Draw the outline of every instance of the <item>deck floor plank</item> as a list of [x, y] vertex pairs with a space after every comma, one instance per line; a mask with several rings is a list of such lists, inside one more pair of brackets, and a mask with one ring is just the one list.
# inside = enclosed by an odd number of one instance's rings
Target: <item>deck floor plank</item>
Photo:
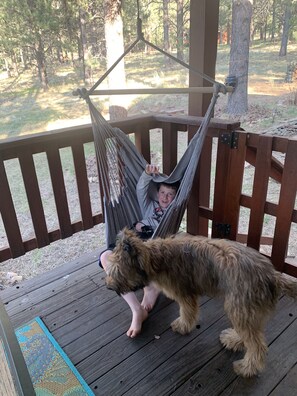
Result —
[[[161, 373], [165, 373], [175, 355], [186, 348], [190, 344], [194, 344], [203, 332], [207, 332], [209, 327], [218, 320], [218, 315], [222, 315], [221, 303], [216, 300], [210, 300], [205, 305], [208, 313], [200, 328], [196, 329], [190, 334], [186, 336], [182, 336], [173, 332], [170, 327], [170, 322], [177, 317], [178, 311], [174, 305], [167, 307], [166, 313], [170, 315], [164, 324], [163, 318], [166, 318], [163, 312], [149, 319], [149, 324], [148, 328], [144, 328], [140, 339], [136, 340], [138, 349], [128, 356], [126, 350], [122, 354], [122, 363], [118, 363], [114, 368], [109, 370], [106, 374], [94, 382], [92, 386], [102, 390], [103, 394], [110, 390], [112, 395], [117, 395], [129, 391], [133, 394], [148, 394], [148, 388], [153, 389], [158, 389], [162, 381], [162, 392], [159, 394], [167, 394], [163, 392], [164, 381], [171, 381], [171, 376], [163, 375], [161, 382], [154, 383], [161, 366]], [[152, 377], [144, 393], [140, 389], [139, 393], [137, 387], [132, 387], [142, 380], [146, 385], [146, 379]], [[117, 342], [127, 343], [126, 336]], [[185, 367], [180, 367], [180, 374], [183, 369], [188, 372]], [[155, 339], [155, 334], [160, 336], [160, 339]], [[129, 353], [131, 352], [131, 348], [129, 348]], [[90, 378], [91, 383], [93, 378]], [[163, 365], [165, 370], [163, 372]]]
[[296, 393], [297, 387], [297, 362], [289, 371], [284, 378], [273, 391], [270, 396], [281, 396], [286, 395], [291, 396], [295, 396], [297, 392]]
[[[241, 388], [242, 384], [247, 394], [254, 395], [255, 391], [253, 388], [254, 379], [245, 380], [236, 376], [232, 368], [232, 362], [238, 359], [242, 358], [242, 353], [235, 353], [222, 349], [220, 353], [214, 355], [212, 359], [174, 393], [174, 396], [180, 395], [191, 394], [193, 390], [198, 389], [205, 394], [221, 394], [232, 395], [237, 394], [237, 387], [239, 387], [238, 395], [245, 394]], [[278, 343], [278, 335], [286, 331], [287, 327], [293, 324], [297, 315], [297, 304], [287, 298], [282, 298], [278, 304], [278, 308], [275, 314], [267, 324], [266, 335], [267, 342], [269, 345], [267, 360], [267, 368], [273, 358], [278, 360], [279, 356], [272, 353], [271, 344]], [[269, 386], [271, 391], [273, 389], [278, 380], [281, 380], [282, 376], [281, 372], [277, 371], [270, 380], [266, 379], [264, 381]], [[262, 378], [266, 371], [258, 377]], [[277, 363], [273, 361], [273, 366]], [[264, 392], [263, 395], [269, 394]], [[211, 377], [211, 381], [207, 380]]]
[[[89, 267], [88, 275], [87, 277], [84, 268], [78, 270], [74, 273], [61, 277], [52, 283], [46, 284], [39, 288], [32, 291], [29, 289], [24, 295], [6, 303], [6, 307], [9, 308], [10, 315], [14, 318], [16, 325], [23, 323], [25, 319], [30, 320], [37, 316], [49, 314], [62, 306], [67, 306], [71, 301], [79, 298], [93, 290], [99, 288], [93, 281], [92, 283], [90, 276], [92, 277], [97, 276], [98, 280], [100, 276], [96, 263], [92, 263]], [[51, 305], [52, 296], [55, 302], [55, 303]]]
[[[157, 389], [158, 393], [164, 395], [170, 394], [177, 389], [198, 370], [210, 360], [212, 356], [218, 353], [223, 349], [218, 339], [218, 333], [229, 326], [229, 322], [225, 315], [217, 320], [214, 325], [209, 327], [199, 336], [186, 345], [175, 354], [172, 356], [155, 370], [147, 375], [146, 378], [130, 389], [130, 394], [137, 395], [147, 394], [150, 389]], [[221, 315], [224, 313], [221, 309]]]
[[99, 254], [102, 249], [99, 249], [90, 253], [87, 253], [76, 259], [55, 268], [47, 272], [30, 279], [20, 284], [16, 284], [16, 285], [5, 290], [1, 291], [1, 299], [4, 304], [15, 299], [19, 296], [23, 296], [27, 290], [31, 291], [39, 289], [43, 286], [51, 283], [63, 277], [71, 274], [87, 266], [87, 271], [90, 264], [98, 261]]
[[44, 320], [45, 320], [50, 331], [57, 331], [61, 328], [63, 333], [64, 327], [71, 323], [69, 326], [71, 327], [75, 321], [83, 321], [86, 317], [90, 322], [93, 312], [100, 306], [113, 300], [117, 297], [114, 293], [108, 291], [104, 285], [99, 285], [97, 281], [99, 276], [89, 277], [89, 285], [87, 288], [82, 280], [80, 287], [81, 288], [85, 287], [85, 294], [81, 293], [80, 298], [73, 299], [66, 305], [61, 305], [54, 310], [43, 316]]
[[[235, 375], [232, 365], [233, 361], [241, 357], [242, 353], [234, 353], [223, 349], [219, 341], [220, 331], [229, 326], [229, 321], [224, 314], [222, 301], [205, 297], [201, 301], [201, 316], [198, 327], [188, 336], [181, 336], [171, 331], [170, 324], [178, 315], [178, 305], [163, 296], [159, 298], [156, 306], [143, 325], [143, 332], [134, 339], [129, 339], [125, 334], [131, 322], [131, 313], [125, 301], [104, 286], [104, 274], [97, 265], [98, 250], [31, 280], [25, 281], [17, 287], [12, 287], [0, 292], [0, 298], [4, 302], [12, 323], [16, 327], [26, 323], [35, 316], [40, 316], [55, 338], [93, 390], [96, 395], [176, 395], [233, 395], [268, 395], [279, 396], [285, 394], [289, 396], [296, 396], [297, 351], [295, 347], [297, 342], [297, 304], [285, 296], [280, 300], [275, 314], [268, 323], [266, 333], [269, 346], [266, 370], [260, 375], [251, 379], [243, 379]], [[138, 298], [143, 295], [139, 291]]]
[[[106, 353], [111, 350], [113, 354], [115, 344], [109, 345], [122, 337], [127, 340], [126, 332], [129, 327], [131, 320], [131, 311], [127, 308], [122, 310], [119, 306], [118, 308], [119, 302], [112, 299], [112, 304], [105, 304], [105, 316], [110, 316], [109, 320], [108, 320], [103, 323], [99, 323], [97, 327], [88, 332], [85, 331], [81, 337], [74, 340], [69, 344], [64, 346], [65, 352], [71, 354], [73, 360], [76, 364], [85, 360], [85, 363], [80, 363], [88, 367], [88, 364], [92, 364], [92, 359], [104, 359]], [[167, 306], [172, 303], [164, 298], [158, 304], [158, 305], [152, 314], [153, 317], [162, 307]], [[90, 357], [88, 351], [82, 346], [87, 344], [88, 348], [93, 348], [94, 356]], [[98, 316], [103, 316], [104, 312], [98, 312]], [[118, 360], [118, 354], [122, 354], [120, 350], [116, 356]], [[110, 315], [112, 311], [112, 317]]]
[[[295, 320], [285, 331], [281, 333], [279, 337], [269, 346], [268, 357], [265, 371], [258, 376], [258, 377], [247, 380], [237, 377], [233, 383], [221, 394], [225, 396], [230, 395], [243, 395], [261, 396], [270, 394], [278, 384], [282, 381], [286, 374], [297, 362], [296, 350], [297, 338], [297, 324]], [[290, 396], [296, 395], [296, 388], [295, 392], [290, 394], [286, 392], [283, 395]]]

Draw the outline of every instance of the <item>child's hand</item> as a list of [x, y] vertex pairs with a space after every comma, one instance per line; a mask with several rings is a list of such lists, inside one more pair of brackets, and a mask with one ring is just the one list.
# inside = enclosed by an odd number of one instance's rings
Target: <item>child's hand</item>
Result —
[[143, 231], [142, 230], [143, 223], [139, 222], [135, 225], [135, 229], [139, 232]]
[[146, 167], [145, 171], [148, 175], [155, 174], [159, 174], [159, 167], [155, 165], [149, 164], [147, 164]]

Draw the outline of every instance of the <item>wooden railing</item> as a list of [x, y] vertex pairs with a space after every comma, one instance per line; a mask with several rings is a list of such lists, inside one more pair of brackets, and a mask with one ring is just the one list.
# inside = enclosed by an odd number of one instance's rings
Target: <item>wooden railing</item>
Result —
[[[297, 141], [280, 137], [255, 134], [240, 130], [239, 123], [213, 119], [210, 125], [196, 175], [187, 211], [187, 232], [192, 234], [209, 235], [213, 237], [225, 237], [243, 242], [252, 247], [261, 250], [271, 258], [276, 268], [297, 277], [297, 270], [292, 259], [288, 257], [289, 242], [292, 237], [292, 224], [297, 224], [297, 212], [295, 208], [297, 181]], [[91, 125], [85, 125], [34, 135], [5, 140], [0, 143], [0, 208], [7, 245], [0, 247], [0, 261], [20, 256], [33, 249], [45, 246], [56, 240], [69, 237], [76, 232], [88, 229], [104, 221], [101, 210], [94, 210], [91, 203], [84, 145], [93, 143]], [[157, 130], [160, 138], [159, 145], [161, 149], [161, 164], [164, 173], [170, 173], [178, 161], [180, 148], [180, 133], [189, 142], [201, 122], [200, 117], [155, 115], [126, 119], [112, 124], [119, 127], [127, 134], [134, 134], [135, 144], [146, 160], [151, 161], [151, 140], [152, 130]], [[19, 225], [18, 211], [14, 201], [6, 165], [9, 160], [18, 160], [34, 234], [31, 238], [24, 238]], [[49, 170], [51, 187], [59, 226], [49, 232], [36, 167], [35, 154], [44, 154], [44, 159]], [[71, 208], [65, 185], [65, 171], [62, 164], [61, 151], [64, 147], [71, 151], [73, 160], [73, 181], [77, 186], [81, 218], [74, 221], [70, 217]], [[278, 185], [278, 195], [272, 202], [267, 195], [272, 182]], [[267, 235], [265, 229], [266, 215], [276, 223], [271, 226]], [[249, 211], [242, 219], [242, 209]], [[246, 174], [248, 170], [251, 174], [248, 181]], [[277, 159], [280, 154], [285, 160]], [[244, 227], [244, 221], [249, 225]]]

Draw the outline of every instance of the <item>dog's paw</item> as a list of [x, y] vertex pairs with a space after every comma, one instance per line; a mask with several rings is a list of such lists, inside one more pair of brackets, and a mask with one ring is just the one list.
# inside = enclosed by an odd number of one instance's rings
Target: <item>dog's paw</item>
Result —
[[188, 324], [182, 321], [180, 317], [179, 317], [171, 323], [171, 327], [174, 332], [177, 332], [183, 335], [188, 334], [191, 330], [191, 328], [189, 328]]
[[254, 366], [250, 364], [247, 364], [246, 360], [245, 359], [241, 359], [234, 362], [233, 363], [233, 368], [236, 374], [243, 377], [248, 378], [252, 377], [258, 374], [260, 370], [259, 370]]
[[233, 328], [229, 328], [224, 330], [223, 330], [220, 335], [220, 341], [225, 348], [229, 350], [237, 351], [241, 351], [245, 348], [243, 342], [240, 337], [237, 333]]

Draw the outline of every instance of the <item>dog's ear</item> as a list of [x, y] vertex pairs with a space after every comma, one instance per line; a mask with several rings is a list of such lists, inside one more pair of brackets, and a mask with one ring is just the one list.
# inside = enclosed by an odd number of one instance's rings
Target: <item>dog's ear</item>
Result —
[[130, 243], [128, 242], [130, 241], [124, 240], [123, 243], [123, 250], [129, 253], [129, 255], [132, 251], [132, 247]]
[[124, 228], [118, 235], [117, 240], [117, 244], [119, 244], [123, 250], [129, 254], [131, 256], [136, 255], [135, 244], [135, 238], [137, 238], [133, 231], [129, 230], [128, 228]]
[[132, 238], [136, 236], [134, 232], [126, 227], [125, 227], [118, 233], [117, 238], [118, 241], [122, 242], [126, 239]]
[[122, 247], [124, 251], [128, 253], [131, 257], [133, 257], [137, 255], [137, 248], [135, 244], [135, 241], [133, 241], [133, 238], [127, 237], [122, 239]]

